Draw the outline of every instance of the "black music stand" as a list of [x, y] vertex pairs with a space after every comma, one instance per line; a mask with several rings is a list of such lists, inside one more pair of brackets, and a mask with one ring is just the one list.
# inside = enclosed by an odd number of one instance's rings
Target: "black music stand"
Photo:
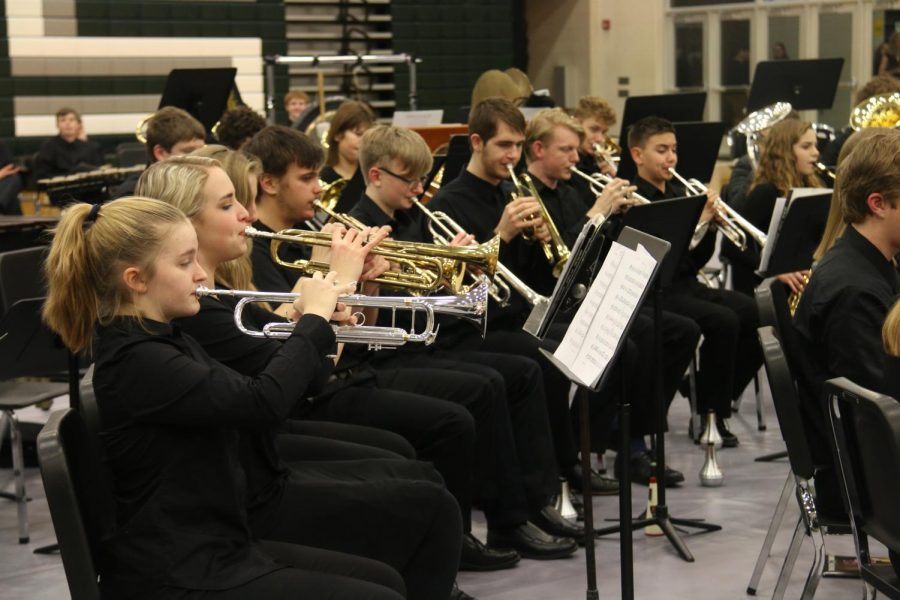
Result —
[[[606, 367], [595, 382], [584, 382], [550, 352], [540, 349], [549, 361], [577, 386], [576, 397], [580, 411], [580, 438], [581, 466], [584, 473], [590, 473], [590, 395], [601, 388], [607, 380], [613, 364], [621, 368], [620, 357], [622, 346], [635, 317], [659, 272], [659, 267], [669, 249], [669, 243], [626, 227], [619, 235], [619, 243], [633, 250], [643, 245], [656, 262], [646, 286], [619, 338]], [[544, 332], [563, 306], [574, 296], [579, 301], [585, 296], [577, 288], [583, 280], [590, 279], [612, 245], [607, 244], [600, 227], [588, 221], [573, 249], [571, 257], [550, 302], [550, 309], [544, 317], [540, 329]], [[623, 464], [619, 490], [620, 516], [629, 534], [620, 536], [620, 573], [623, 599], [629, 600], [634, 597], [632, 540], [628, 524], [631, 519], [631, 492], [630, 471], [627, 464]], [[582, 483], [582, 495], [585, 513], [585, 547], [587, 578], [586, 600], [599, 599], [596, 580], [595, 535], [593, 521], [593, 499], [590, 477], [584, 477]], [[625, 379], [623, 376], [618, 416], [620, 428], [626, 431], [629, 426], [630, 408], [625, 390]], [[629, 444], [628, 436], [623, 434], [620, 451], [627, 452]], [[601, 248], [600, 254], [594, 254]]]
[[221, 118], [226, 109], [229, 97], [235, 87], [236, 68], [200, 68], [198, 69], [174, 69], [169, 73], [158, 107], [174, 106], [185, 110], [202, 123], [207, 132], [211, 132], [213, 127]]
[[746, 110], [749, 113], [779, 101], [789, 102], [794, 110], [823, 109], [832, 108], [844, 61], [843, 57], [815, 59], [764, 61], [757, 64], [748, 97]]
[[646, 96], [637, 96], [626, 98], [619, 141], [622, 151], [618, 168], [618, 177], [631, 180], [636, 172], [636, 168], [630, 155], [627, 137], [630, 127], [640, 119], [650, 116], [656, 116], [670, 121], [674, 123], [687, 122], [699, 122], [703, 120], [707, 92], [693, 92], [689, 93], [669, 94]]
[[444, 174], [442, 180], [442, 185], [445, 185], [456, 178], [466, 168], [471, 156], [471, 150], [468, 135], [464, 134], [454, 134], [449, 137], [446, 159], [444, 163]]
[[722, 139], [729, 127], [723, 122], [696, 122], [686, 123], [680, 122], [675, 125], [678, 144], [678, 155], [677, 170], [680, 175], [687, 179], [696, 179], [701, 182], [709, 182], [712, 177]]
[[764, 279], [775, 275], [809, 269], [813, 262], [813, 254], [823, 235], [830, 207], [831, 191], [823, 188], [822, 193], [789, 198], [776, 229], [768, 233], [766, 244], [769, 256], [768, 263], [755, 272]]
[[[671, 282], [677, 273], [684, 253], [688, 251], [695, 227], [706, 201], [706, 196], [693, 196], [661, 201], [633, 207], [626, 213], [622, 222], [622, 227], [631, 227], [669, 242], [671, 249], [664, 260], [654, 284], [654, 358], [656, 365], [661, 364], [662, 357], [661, 296], [663, 288]], [[665, 469], [665, 438], [667, 405], [661, 377], [656, 377], [656, 386], [658, 420], [656, 437], [658, 504], [655, 515], [649, 518], [621, 520], [618, 525], [598, 530], [597, 536], [630, 530], [639, 529], [654, 525], [659, 526], [681, 557], [689, 563], [695, 559], [675, 528], [676, 525], [695, 528], [707, 532], [720, 530], [722, 526], [693, 519], [681, 519], [670, 516], [666, 500]], [[624, 455], [622, 462], [623, 466], [628, 463]]]

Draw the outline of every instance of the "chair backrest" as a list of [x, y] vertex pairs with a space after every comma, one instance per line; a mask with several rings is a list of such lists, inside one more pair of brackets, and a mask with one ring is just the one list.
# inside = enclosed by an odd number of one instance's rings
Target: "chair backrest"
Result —
[[798, 393], [780, 341], [776, 335], [773, 327], [767, 326], [758, 328], [759, 338], [763, 352], [766, 371], [780, 428], [785, 442], [792, 471], [795, 475], [804, 479], [813, 478], [815, 468], [803, 424]]
[[796, 372], [796, 366], [792, 358], [795, 351], [794, 333], [788, 300], [787, 286], [776, 278], [772, 277], [764, 280], [755, 290], [755, 296], [761, 326], [769, 326], [773, 327], [778, 338], [782, 343], [782, 348], [792, 369]]
[[823, 392], [827, 401], [833, 437], [833, 451], [843, 493], [857, 526], [895, 552], [900, 552], [900, 513], [897, 509], [900, 504], [900, 404], [894, 399], [857, 386], [844, 378], [827, 381]]
[[111, 529], [114, 511], [110, 510], [112, 499], [108, 482], [103, 475], [104, 471], [79, 414], [70, 408], [53, 413], [38, 436], [37, 446], [43, 483], [71, 595], [74, 600], [99, 600], [98, 566], [102, 552], [100, 542]]
[[9, 251], [0, 253], [0, 314], [6, 313], [16, 301], [28, 298], [46, 297], [46, 282], [43, 271], [43, 266], [48, 250], [46, 245]]
[[41, 317], [44, 298], [30, 298], [15, 302], [0, 320], [0, 380], [28, 376], [46, 376], [67, 372], [69, 364], [69, 354], [57, 335], [46, 326]]

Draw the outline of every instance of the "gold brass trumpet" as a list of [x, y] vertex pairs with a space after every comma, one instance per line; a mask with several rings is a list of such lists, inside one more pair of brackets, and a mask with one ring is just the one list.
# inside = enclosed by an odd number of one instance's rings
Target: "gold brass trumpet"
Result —
[[[378, 244], [372, 252], [398, 265], [400, 271], [388, 271], [372, 281], [382, 284], [421, 293], [432, 293], [443, 287], [454, 293], [462, 293], [468, 290], [463, 283], [468, 265], [475, 266], [490, 276], [495, 273], [499, 248], [499, 238], [476, 246], [451, 248], [432, 244], [402, 242], [386, 240]], [[272, 258], [280, 266], [310, 273], [330, 271], [330, 266], [309, 260], [285, 261], [279, 256], [278, 251], [282, 243], [313, 246], [330, 247], [332, 235], [327, 233], [296, 229], [288, 229], [275, 233], [261, 231], [249, 226], [245, 231], [248, 237], [272, 239], [271, 250]]]
[[[532, 307], [550, 302], [548, 298], [534, 291], [511, 271], [498, 261], [496, 267], [496, 271], [490, 293], [491, 297], [502, 306], [508, 305], [511, 294], [511, 289], [515, 289]], [[437, 244], [448, 245], [454, 236], [461, 233], [467, 233], [457, 222], [444, 212], [429, 210], [419, 199], [413, 199], [414, 204], [429, 218], [428, 230]]]
[[[487, 299], [487, 282], [483, 283], [461, 295], [420, 297], [410, 297], [347, 295], [339, 297], [340, 302], [353, 307], [371, 307], [390, 310], [395, 317], [398, 310], [412, 311], [410, 330], [394, 326], [387, 327], [358, 325], [354, 326], [333, 326], [338, 343], [368, 344], [369, 349], [376, 350], [401, 346], [407, 343], [422, 343], [429, 346], [435, 340], [438, 328], [434, 314], [442, 314], [457, 317], [471, 322], [485, 333], [488, 304]], [[299, 294], [200, 288], [196, 290], [197, 297], [216, 296], [239, 298], [234, 310], [234, 322], [241, 332], [252, 337], [285, 339], [290, 336], [295, 326], [294, 322], [276, 321], [268, 323], [259, 330], [247, 328], [243, 321], [243, 311], [248, 304], [265, 302], [280, 303], [294, 302]], [[422, 330], [416, 330], [415, 317], [416, 312], [424, 312], [425, 322]]]
[[522, 197], [531, 196], [536, 200], [540, 208], [542, 218], [549, 231], [551, 239], [549, 242], [541, 242], [541, 246], [545, 256], [552, 267], [552, 275], [558, 278], [570, 256], [570, 252], [553, 221], [536, 188], [531, 177], [525, 172], [520, 177], [516, 176], [513, 165], [506, 165], [516, 190], [516, 197]]
[[[767, 235], [718, 197], [715, 203], [718, 222], [714, 223], [728, 240], [743, 251], [747, 249], [747, 236], [751, 237], [762, 249], [766, 245]], [[696, 179], [685, 179], [672, 168], [668, 171], [680, 182], [684, 185], [689, 194], [702, 195], [708, 193], [708, 188]], [[700, 224], [698, 229], [704, 225]]]
[[835, 172], [822, 163], [818, 161], [815, 165], [816, 168], [821, 174], [826, 176], [831, 179], [832, 182], [836, 180], [836, 176]]

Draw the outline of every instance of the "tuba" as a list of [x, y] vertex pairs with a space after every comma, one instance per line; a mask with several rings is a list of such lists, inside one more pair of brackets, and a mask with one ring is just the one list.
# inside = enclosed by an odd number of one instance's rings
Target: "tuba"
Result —
[[728, 142], [731, 146], [733, 133], [738, 133], [747, 137], [747, 152], [755, 171], [758, 164], [760, 135], [763, 130], [767, 129], [787, 117], [793, 109], [792, 105], [787, 102], [776, 102], [753, 112], [748, 115], [729, 132]]
[[[412, 293], [432, 293], [443, 287], [457, 294], [471, 290], [463, 282], [469, 265], [476, 267], [491, 276], [496, 272], [499, 247], [499, 237], [483, 244], [466, 247], [446, 247], [432, 244], [403, 242], [387, 240], [380, 242], [372, 252], [383, 257], [399, 266], [399, 271], [388, 271], [372, 281], [385, 285], [408, 290]], [[298, 229], [288, 229], [275, 233], [261, 231], [249, 226], [245, 231], [248, 237], [271, 239], [271, 257], [281, 267], [297, 269], [310, 274], [318, 271], [325, 273], [331, 270], [329, 265], [308, 260], [286, 261], [279, 256], [278, 251], [282, 243], [327, 247], [331, 245], [332, 234]]]
[[[532, 179], [526, 172], [519, 177], [516, 176], [513, 165], [508, 163], [507, 167], [516, 190], [514, 198], [532, 196], [539, 204], [542, 219], [548, 228], [551, 238], [550, 242], [541, 242], [541, 246], [547, 261], [551, 264], [553, 276], [558, 278], [570, 256], [570, 252], [539, 195]], [[525, 233], [526, 240], [531, 236]]]

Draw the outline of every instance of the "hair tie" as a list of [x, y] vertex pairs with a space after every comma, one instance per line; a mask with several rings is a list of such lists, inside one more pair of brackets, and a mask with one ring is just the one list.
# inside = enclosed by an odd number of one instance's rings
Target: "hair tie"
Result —
[[100, 209], [102, 205], [101, 202], [93, 205], [84, 222], [90, 223], [95, 221], [98, 215]]

